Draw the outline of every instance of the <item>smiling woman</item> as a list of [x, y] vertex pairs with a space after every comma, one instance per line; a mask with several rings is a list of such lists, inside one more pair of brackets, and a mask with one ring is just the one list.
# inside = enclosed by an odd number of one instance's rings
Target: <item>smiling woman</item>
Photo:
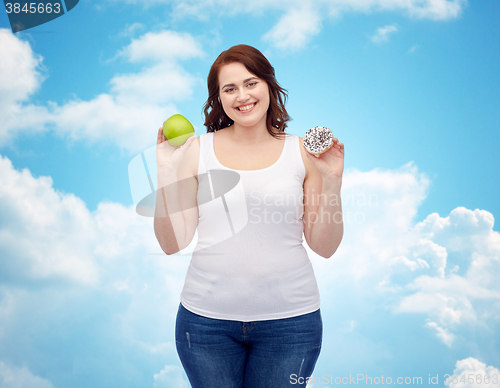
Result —
[[[267, 59], [255, 48], [245, 45], [238, 45], [221, 53], [212, 66], [208, 76], [208, 89], [209, 95], [204, 107], [206, 132], [214, 132], [233, 124], [233, 118], [229, 116], [223, 105], [221, 100], [228, 91], [231, 95], [236, 91], [234, 83], [226, 84], [226, 80], [239, 70], [244, 72], [250, 77], [243, 80], [243, 83], [251, 88], [255, 85], [252, 80], [268, 86], [268, 114], [266, 118], [266, 127], [271, 135], [278, 138], [284, 132], [290, 118], [285, 108], [287, 93], [278, 83], [275, 77], [275, 71]], [[233, 65], [235, 69], [223, 69]], [[275, 127], [280, 131], [274, 131]]]
[[[311, 375], [318, 359], [322, 342], [322, 323], [319, 294], [313, 269], [303, 243], [303, 235], [313, 251], [324, 257], [331, 257], [342, 240], [343, 228], [340, 199], [333, 204], [328, 198], [339, 198], [343, 167], [343, 146], [335, 137], [332, 148], [317, 158], [305, 151], [302, 138], [285, 133], [289, 116], [285, 109], [286, 91], [276, 82], [274, 69], [260, 51], [250, 46], [237, 45], [222, 53], [212, 65], [208, 78], [209, 96], [204, 108], [207, 132], [195, 140], [194, 135], [181, 147], [172, 147], [159, 131], [157, 144], [158, 186], [162, 195], [157, 195], [157, 213], [155, 217], [155, 232], [161, 246], [167, 254], [173, 254], [189, 246], [197, 228], [198, 241], [187, 272], [176, 322], [176, 345], [180, 359], [193, 388], [207, 387], [246, 388], [305, 386], [306, 378]], [[228, 185], [213, 179], [229, 173], [238, 175], [238, 189], [221, 196], [219, 184]], [[207, 187], [207, 181], [216, 198], [208, 202], [202, 200], [202, 187]], [[237, 229], [239, 223], [245, 227]]]
[[265, 126], [267, 118], [267, 112], [270, 100], [269, 95], [269, 89], [266, 82], [254, 76], [240, 63], [231, 63], [222, 67], [219, 74], [219, 82], [224, 85], [220, 89], [220, 101], [224, 111], [231, 120], [237, 125], [248, 128]]

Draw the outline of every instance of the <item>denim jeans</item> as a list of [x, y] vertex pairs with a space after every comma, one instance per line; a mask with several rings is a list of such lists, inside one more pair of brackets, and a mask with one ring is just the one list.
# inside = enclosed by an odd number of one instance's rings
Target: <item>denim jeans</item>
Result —
[[322, 339], [322, 321], [320, 310], [310, 313], [290, 318], [251, 322], [243, 322], [208, 318], [191, 312], [180, 304], [177, 315], [175, 336], [177, 351], [192, 388], [266, 388], [305, 387], [305, 381], [312, 373], [321, 349]]

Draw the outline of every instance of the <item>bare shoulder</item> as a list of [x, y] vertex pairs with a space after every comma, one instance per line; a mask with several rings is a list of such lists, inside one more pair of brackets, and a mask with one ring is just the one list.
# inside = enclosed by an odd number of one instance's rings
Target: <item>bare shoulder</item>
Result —
[[303, 138], [299, 136], [300, 150], [302, 159], [305, 166], [306, 173], [305, 175], [305, 179], [307, 179], [316, 169], [314, 165], [312, 163], [307, 156], [307, 152], [304, 147], [303, 144]]

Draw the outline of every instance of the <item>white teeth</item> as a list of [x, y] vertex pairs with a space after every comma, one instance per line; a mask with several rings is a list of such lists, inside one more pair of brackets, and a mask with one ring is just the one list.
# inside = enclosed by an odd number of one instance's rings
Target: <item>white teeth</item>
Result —
[[237, 108], [241, 111], [245, 111], [250, 109], [254, 107], [253, 106], [256, 104], [253, 104], [249, 105]]

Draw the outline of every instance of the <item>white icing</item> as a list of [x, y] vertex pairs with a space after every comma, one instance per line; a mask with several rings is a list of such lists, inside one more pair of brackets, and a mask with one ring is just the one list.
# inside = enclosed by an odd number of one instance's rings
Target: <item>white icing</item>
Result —
[[330, 129], [325, 127], [314, 127], [306, 132], [303, 140], [304, 146], [309, 153], [316, 154], [320, 154], [324, 152], [332, 146], [333, 142], [333, 135]]

